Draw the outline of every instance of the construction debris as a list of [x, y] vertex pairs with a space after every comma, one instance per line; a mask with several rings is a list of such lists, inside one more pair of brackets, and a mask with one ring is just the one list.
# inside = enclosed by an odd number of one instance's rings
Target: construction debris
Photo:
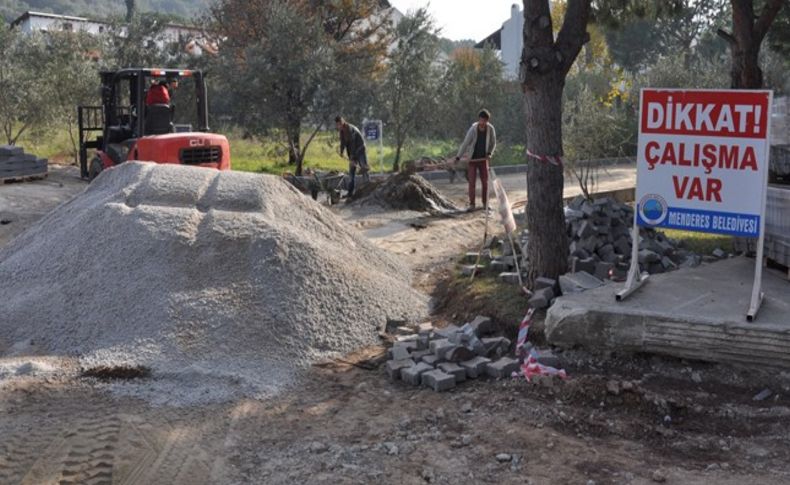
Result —
[[32, 339], [46, 355], [78, 356], [81, 368], [149, 367], [152, 378], [129, 383], [112, 383], [114, 391], [150, 398], [155, 403], [185, 404], [229, 399], [239, 395], [268, 396], [297, 383], [299, 374], [313, 363], [374, 343], [388, 319], [419, 322], [427, 313], [427, 299], [411, 287], [411, 271], [397, 258], [376, 247], [329, 212], [277, 177], [236, 172], [222, 172], [192, 167], [128, 162], [104, 172], [81, 195], [57, 209], [0, 250], [0, 294], [4, 295], [0, 323], [0, 347]]
[[48, 169], [48, 163], [46, 159], [40, 159], [34, 155], [30, 154], [25, 154], [21, 147], [9, 145], [0, 145], [0, 181], [23, 179], [33, 177], [41, 177], [46, 176]]
[[363, 206], [368, 205], [376, 205], [389, 209], [418, 211], [438, 215], [445, 215], [460, 212], [459, 208], [443, 195], [428, 181], [416, 174], [402, 172], [393, 175], [382, 181], [370, 183], [359, 189], [355, 195], [353, 205]]

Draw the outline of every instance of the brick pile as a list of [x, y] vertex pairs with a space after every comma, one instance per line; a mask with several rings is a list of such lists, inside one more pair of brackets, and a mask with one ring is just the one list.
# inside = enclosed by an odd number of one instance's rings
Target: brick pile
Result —
[[[600, 198], [592, 201], [580, 196], [571, 201], [565, 209], [566, 226], [569, 239], [568, 261], [569, 273], [561, 277], [559, 281], [543, 278], [537, 279], [530, 305], [536, 308], [544, 308], [550, 305], [554, 298], [563, 294], [583, 291], [600, 286], [609, 280], [622, 280], [627, 276], [632, 254], [632, 244], [633, 208], [609, 198]], [[481, 262], [476, 268], [473, 264], [477, 257], [477, 253], [469, 253], [464, 264], [460, 268], [463, 275], [487, 270], [496, 274], [501, 281], [510, 284], [518, 284], [519, 280], [516, 270], [516, 261], [524, 279], [528, 270], [527, 248], [529, 243], [529, 233], [524, 230], [513, 248], [508, 241], [494, 240], [482, 255]], [[700, 264], [702, 257], [683, 248], [682, 244], [653, 229], [640, 228], [639, 257], [640, 270], [653, 274], [671, 271], [680, 267], [693, 267]]]
[[0, 145], [0, 181], [47, 175], [47, 159], [38, 159], [35, 155], [29, 154], [25, 154], [21, 147], [6, 145]]
[[386, 364], [387, 373], [393, 381], [401, 381], [409, 385], [426, 387], [438, 392], [446, 391], [465, 381], [484, 377], [499, 378], [508, 377], [519, 368], [519, 360], [507, 356], [511, 346], [510, 340], [504, 337], [486, 337], [494, 332], [491, 318], [479, 316], [472, 321], [461, 326], [453, 325], [439, 329], [428, 323], [412, 328], [404, 327], [397, 329], [400, 334], [389, 352], [390, 358]]

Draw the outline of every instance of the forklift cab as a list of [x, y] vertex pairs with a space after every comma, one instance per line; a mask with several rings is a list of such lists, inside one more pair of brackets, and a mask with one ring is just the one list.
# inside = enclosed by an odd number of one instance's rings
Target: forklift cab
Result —
[[[168, 69], [127, 68], [116, 71], [101, 71], [101, 106], [79, 106], [78, 119], [80, 135], [80, 163], [82, 176], [92, 179], [104, 168], [130, 160], [139, 160], [138, 155], [159, 163], [185, 163], [178, 154], [168, 153], [153, 149], [165, 147], [172, 150], [177, 137], [169, 135], [176, 133], [196, 135], [209, 132], [206, 86], [202, 71]], [[178, 97], [171, 93], [171, 102], [147, 105], [146, 100], [149, 89], [163, 82], [169, 83], [168, 89], [178, 83]], [[181, 140], [193, 147], [203, 146], [219, 135], [204, 135], [201, 141], [187, 139]], [[212, 160], [190, 157], [194, 164], [211, 166]], [[88, 158], [88, 149], [95, 149], [97, 154], [89, 165]], [[146, 148], [145, 155], [137, 153], [137, 148]], [[176, 111], [176, 100], [183, 103]], [[221, 160], [213, 160], [220, 169]], [[90, 139], [90, 132], [95, 132], [95, 139]], [[227, 145], [227, 141], [220, 141], [220, 145]], [[223, 152], [229, 150], [220, 146]]]

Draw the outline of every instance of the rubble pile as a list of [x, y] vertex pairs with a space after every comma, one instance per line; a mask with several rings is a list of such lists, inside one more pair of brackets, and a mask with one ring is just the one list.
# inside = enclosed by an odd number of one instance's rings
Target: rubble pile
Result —
[[389, 209], [418, 211], [434, 214], [445, 214], [459, 212], [459, 208], [443, 195], [429, 182], [419, 175], [403, 172], [392, 175], [383, 181], [368, 184], [357, 192], [353, 204], [361, 206], [374, 204]]
[[[620, 281], [626, 278], [632, 257], [632, 246], [633, 208], [608, 197], [591, 201], [579, 195], [569, 203], [565, 210], [566, 227], [569, 239], [569, 273], [560, 277], [558, 281], [546, 278], [538, 278], [529, 304], [534, 308], [544, 308], [550, 305], [554, 298], [563, 294], [579, 292], [598, 287], [610, 280]], [[468, 253], [460, 269], [462, 275], [468, 276], [475, 272], [490, 271], [498, 275], [499, 279], [508, 284], [519, 284], [519, 275], [516, 271], [517, 263], [524, 279], [528, 270], [527, 248], [529, 243], [529, 233], [524, 229], [514, 247], [506, 240], [493, 239], [481, 255], [480, 264], [476, 265], [478, 253]], [[682, 244], [667, 237], [661, 232], [648, 228], [640, 228], [639, 259], [640, 270], [653, 274], [666, 272], [682, 267], [694, 267], [701, 263], [702, 257], [683, 248]]]
[[427, 387], [439, 392], [454, 388], [458, 383], [487, 376], [494, 378], [508, 377], [519, 369], [519, 360], [507, 356], [511, 346], [511, 341], [504, 337], [485, 337], [494, 331], [491, 318], [479, 316], [472, 321], [461, 326], [451, 325], [441, 329], [435, 328], [429, 323], [422, 324], [414, 328], [404, 327], [399, 329], [401, 334], [390, 350], [390, 359], [385, 366], [388, 374], [393, 381], [400, 380], [409, 385]]
[[48, 170], [48, 163], [46, 159], [40, 159], [34, 155], [30, 154], [25, 154], [23, 148], [9, 145], [0, 145], [0, 181], [8, 179], [16, 179], [46, 175]]

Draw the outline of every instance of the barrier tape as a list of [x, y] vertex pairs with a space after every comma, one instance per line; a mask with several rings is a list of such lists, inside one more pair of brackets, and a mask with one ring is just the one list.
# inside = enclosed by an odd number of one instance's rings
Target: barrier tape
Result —
[[532, 153], [528, 148], [526, 152], [529, 157], [535, 158], [540, 161], [549, 163], [555, 166], [562, 168], [563, 164], [562, 158], [559, 156], [555, 156], [539, 155]]
[[536, 376], [556, 376], [563, 380], [567, 379], [567, 374], [564, 369], [559, 369], [549, 366], [544, 365], [538, 362], [538, 355], [535, 349], [530, 347], [527, 339], [529, 330], [534, 312], [534, 308], [530, 308], [520, 324], [518, 333], [516, 349], [516, 355], [523, 361], [519, 371], [512, 373], [512, 377], [518, 377], [523, 376], [529, 383]]
[[524, 318], [520, 324], [518, 332], [516, 351], [517, 356], [522, 357], [526, 357], [524, 350], [527, 343], [528, 332], [534, 312], [534, 308], [530, 308]]

